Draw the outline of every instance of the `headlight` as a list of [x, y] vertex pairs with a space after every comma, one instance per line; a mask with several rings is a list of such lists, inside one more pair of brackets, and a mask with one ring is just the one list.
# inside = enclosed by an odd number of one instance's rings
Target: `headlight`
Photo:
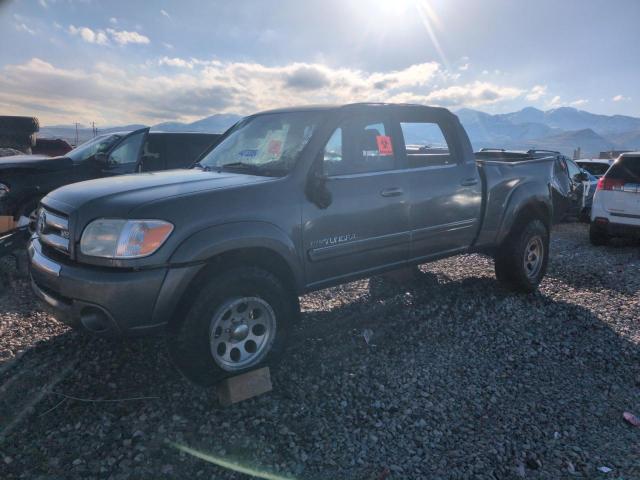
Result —
[[83, 232], [80, 244], [82, 254], [89, 256], [118, 259], [139, 258], [153, 254], [164, 243], [171, 233], [174, 227], [171, 223], [159, 220], [131, 220], [109, 219], [99, 219], [90, 223]]
[[4, 197], [5, 196], [9, 193], [10, 190], [8, 185], [1, 183], [0, 184], [0, 198]]

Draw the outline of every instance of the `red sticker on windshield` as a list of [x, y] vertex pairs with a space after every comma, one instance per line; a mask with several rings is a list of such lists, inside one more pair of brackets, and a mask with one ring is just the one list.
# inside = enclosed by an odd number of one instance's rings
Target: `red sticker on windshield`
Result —
[[389, 136], [379, 135], [376, 138], [378, 149], [380, 155], [393, 155], [393, 149], [391, 139]]
[[271, 154], [275, 155], [279, 155], [281, 151], [282, 143], [280, 140], [271, 140], [268, 146], [268, 153]]

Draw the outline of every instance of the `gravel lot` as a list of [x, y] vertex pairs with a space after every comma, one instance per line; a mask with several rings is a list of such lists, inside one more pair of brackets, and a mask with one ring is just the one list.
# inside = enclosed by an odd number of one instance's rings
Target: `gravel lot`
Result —
[[[640, 253], [637, 245], [624, 243], [600, 249], [589, 246], [585, 225], [568, 223], [553, 231], [551, 268], [539, 292], [530, 296], [510, 294], [497, 287], [491, 260], [476, 255], [462, 256], [423, 266], [420, 278], [400, 285], [378, 277], [307, 295], [302, 299], [303, 317], [281, 366], [272, 372], [273, 392], [225, 409], [219, 407], [213, 392], [188, 385], [168, 364], [161, 339], [110, 341], [92, 338], [69, 331], [38, 308], [25, 281], [6, 261], [0, 268], [3, 285], [0, 302], [0, 478], [249, 478], [179, 450], [182, 446], [286, 478], [427, 479], [479, 479], [640, 478], [640, 430], [623, 422], [622, 413], [627, 410], [640, 414]], [[365, 328], [374, 332], [368, 345], [363, 336]]]

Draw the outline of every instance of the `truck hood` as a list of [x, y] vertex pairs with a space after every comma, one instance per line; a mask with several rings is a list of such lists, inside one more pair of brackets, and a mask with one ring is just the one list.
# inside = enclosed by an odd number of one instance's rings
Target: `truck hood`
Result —
[[0, 157], [0, 171], [11, 169], [13, 170], [18, 169], [30, 170], [34, 169], [45, 170], [49, 170], [53, 171], [68, 168], [73, 165], [73, 161], [69, 158], [64, 156], [55, 157], [51, 157], [44, 155], [15, 155], [15, 156]]
[[42, 200], [44, 204], [67, 214], [82, 209], [86, 215], [92, 208], [96, 213], [108, 210], [116, 211], [121, 214], [141, 205], [159, 200], [214, 190], [232, 188], [275, 180], [274, 178], [225, 172], [208, 172], [197, 169], [175, 170], [117, 176], [81, 182], [65, 186], [50, 193]]

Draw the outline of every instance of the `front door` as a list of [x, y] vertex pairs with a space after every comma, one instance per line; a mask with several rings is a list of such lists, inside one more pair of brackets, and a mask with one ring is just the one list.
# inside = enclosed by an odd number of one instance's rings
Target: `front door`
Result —
[[331, 200], [327, 208], [321, 208], [308, 199], [303, 206], [303, 241], [305, 253], [307, 284], [314, 287], [339, 281], [351, 276], [361, 276], [385, 266], [400, 265], [407, 261], [410, 236], [407, 197], [407, 174], [398, 168], [397, 139], [393, 136], [390, 120], [382, 108], [375, 112], [349, 114], [342, 119], [328, 141], [317, 161], [322, 162], [321, 170], [326, 179], [325, 186]]
[[410, 257], [414, 262], [447, 252], [463, 250], [471, 245], [477, 233], [481, 216], [482, 186], [472, 150], [466, 139], [462, 137], [460, 125], [453, 118], [441, 118], [437, 113], [426, 115], [420, 108], [414, 111], [403, 108], [396, 115], [401, 138], [405, 170], [409, 179], [410, 221], [412, 233]]
[[149, 128], [144, 128], [134, 131], [127, 135], [116, 145], [111, 150], [107, 156], [106, 162], [101, 167], [101, 176], [113, 176], [137, 172], [145, 142], [148, 135]]

